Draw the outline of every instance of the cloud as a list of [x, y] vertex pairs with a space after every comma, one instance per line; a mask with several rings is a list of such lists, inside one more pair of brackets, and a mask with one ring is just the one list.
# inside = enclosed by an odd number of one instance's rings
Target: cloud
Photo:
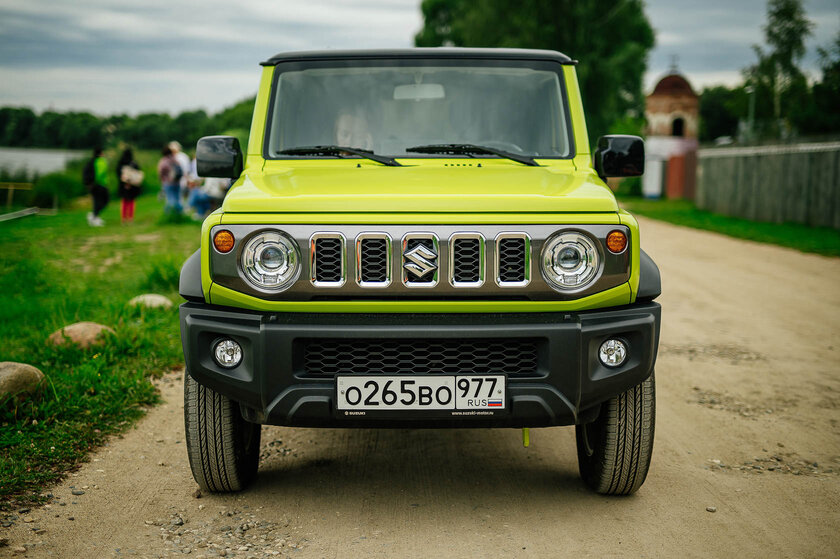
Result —
[[[101, 115], [118, 113], [163, 112], [176, 113], [187, 108], [203, 108], [209, 111], [214, 111], [256, 94], [260, 73], [258, 68], [252, 67], [237, 71], [208, 71], [200, 68], [192, 71], [150, 69], [127, 72], [115, 72], [109, 68], [93, 69], [82, 67], [68, 67], [49, 69], [11, 69], [0, 65], [0, 75], [10, 75], [13, 70], [17, 81], [28, 84], [26, 90], [21, 92], [11, 81], [0, 80], [0, 97], [5, 105], [18, 105], [33, 106], [43, 109], [91, 111]], [[91, 99], [97, 102], [92, 106]]]
[[[198, 107], [215, 111], [255, 92], [259, 75], [258, 62], [282, 51], [323, 49], [409, 47], [422, 24], [418, 0], [242, 0], [234, 5], [228, 0], [177, 1], [167, 0], [73, 0], [4, 0], [0, 6], [0, 104], [23, 104], [41, 110], [47, 107], [90, 110], [102, 114], [118, 111], [133, 113], [151, 110], [172, 112]], [[644, 5], [657, 34], [657, 45], [650, 55], [646, 84], [669, 69], [672, 54], [679, 55], [679, 67], [695, 82], [704, 84], [709, 80], [738, 81], [740, 69], [755, 61], [751, 45], [763, 41], [761, 26], [765, 18], [766, 0], [705, 0], [701, 5], [694, 0], [650, 0]], [[806, 9], [817, 25], [805, 65], [816, 69], [815, 45], [827, 45], [840, 26], [840, 13], [834, 0], [806, 0]]]
[[[715, 75], [731, 77], [756, 61], [753, 45], [765, 43], [763, 27], [766, 22], [767, 0], [707, 0], [699, 4], [694, 0], [659, 0], [646, 2], [645, 10], [653, 26], [657, 31], [657, 45], [650, 54], [649, 65], [650, 74], [655, 75], [666, 71], [670, 65], [672, 55], [678, 55], [680, 69], [690, 77], [696, 75], [703, 80]], [[817, 65], [816, 46], [826, 45], [837, 33], [840, 23], [840, 8], [835, 0], [806, 0], [804, 4], [806, 15], [814, 24], [813, 35], [806, 40], [808, 52], [802, 62], [802, 67], [813, 74]]]

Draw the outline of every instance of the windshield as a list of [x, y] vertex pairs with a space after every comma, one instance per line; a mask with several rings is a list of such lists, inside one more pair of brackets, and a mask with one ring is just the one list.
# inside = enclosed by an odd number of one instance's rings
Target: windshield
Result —
[[[290, 158], [282, 151], [309, 146], [346, 146], [391, 156], [436, 157], [441, 155], [409, 153], [408, 148], [433, 144], [469, 144], [537, 157], [564, 158], [572, 155], [560, 70], [550, 63], [517, 61], [515, 66], [504, 66], [498, 61], [389, 60], [375, 61], [344, 61], [340, 65], [303, 68], [296, 64], [284, 71], [278, 66], [266, 153], [268, 158]], [[350, 155], [319, 153], [318, 157], [338, 157]]]

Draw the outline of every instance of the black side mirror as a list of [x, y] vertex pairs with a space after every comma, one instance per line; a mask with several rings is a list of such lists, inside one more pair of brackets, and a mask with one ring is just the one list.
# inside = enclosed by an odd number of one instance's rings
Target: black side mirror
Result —
[[238, 179], [243, 169], [243, 155], [237, 138], [229, 136], [208, 136], [202, 138], [198, 141], [196, 150], [197, 174], [201, 177], [213, 177]]
[[622, 177], [641, 176], [644, 172], [644, 143], [642, 139], [636, 136], [626, 135], [609, 135], [598, 138], [594, 159], [595, 168], [599, 176], [603, 178], [610, 177]]

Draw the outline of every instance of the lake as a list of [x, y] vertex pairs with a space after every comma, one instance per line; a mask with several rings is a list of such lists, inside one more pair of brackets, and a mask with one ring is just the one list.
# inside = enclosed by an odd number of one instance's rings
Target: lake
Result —
[[88, 157], [90, 152], [84, 150], [65, 150], [30, 148], [14, 148], [0, 147], [0, 169], [13, 174], [21, 173], [42, 175], [51, 172], [63, 170], [68, 162], [77, 159]]

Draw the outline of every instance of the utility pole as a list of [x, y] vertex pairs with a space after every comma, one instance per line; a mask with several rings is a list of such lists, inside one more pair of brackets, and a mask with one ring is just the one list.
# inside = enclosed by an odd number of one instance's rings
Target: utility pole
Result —
[[745, 90], [749, 95], [748, 124], [748, 136], [749, 141], [754, 141], [755, 137], [754, 131], [755, 113], [755, 88], [752, 84], [748, 84], [745, 88]]

